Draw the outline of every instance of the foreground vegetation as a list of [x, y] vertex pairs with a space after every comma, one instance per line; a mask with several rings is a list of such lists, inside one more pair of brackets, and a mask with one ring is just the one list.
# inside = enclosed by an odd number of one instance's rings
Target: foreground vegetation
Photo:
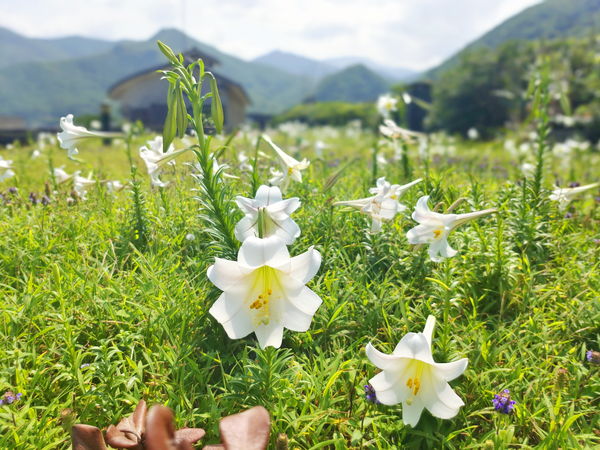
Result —
[[[218, 441], [218, 418], [255, 405], [264, 405], [272, 415], [272, 443], [279, 432], [289, 435], [290, 448], [500, 448], [504, 447], [573, 448], [598, 446], [598, 367], [586, 359], [586, 351], [600, 349], [599, 205], [592, 193], [575, 202], [566, 216], [548, 198], [551, 181], [593, 183], [600, 172], [600, 156], [590, 148], [567, 161], [547, 156], [544, 181], [538, 200], [517, 159], [506, 152], [502, 142], [484, 144], [432, 139], [427, 151], [410, 148], [410, 167], [394, 159], [393, 151], [384, 145], [374, 159], [372, 147], [379, 137], [358, 129], [302, 129], [298, 135], [289, 126], [286, 134], [271, 134], [282, 148], [312, 160], [302, 182], [292, 184], [285, 197], [298, 196], [303, 205], [292, 215], [303, 232], [289, 250], [296, 255], [313, 245], [322, 253], [322, 267], [309, 285], [323, 300], [307, 333], [285, 332], [282, 348], [260, 349], [254, 336], [231, 341], [208, 311], [219, 292], [206, 279], [206, 270], [220, 250], [213, 248], [194, 196], [199, 183], [189, 175], [193, 169], [181, 159], [162, 176], [171, 182], [167, 188], [152, 188], [137, 157], [141, 212], [133, 209], [130, 190], [111, 193], [102, 184], [94, 185], [84, 199], [72, 200], [70, 182], [54, 186], [49, 167], [65, 166], [66, 172], [93, 170], [97, 180], [124, 180], [131, 175], [123, 143], [107, 147], [92, 142], [80, 148], [81, 162], [67, 161], [64, 150], [47, 145], [39, 158], [31, 159], [31, 146], [1, 152], [4, 159], [13, 159], [16, 176], [3, 182], [1, 211], [0, 390], [22, 393], [20, 400], [0, 407], [0, 448], [67, 448], [72, 422], [106, 426], [131, 413], [139, 398], [173, 408], [179, 426], [201, 426], [209, 432], [204, 442]], [[364, 386], [377, 371], [363, 353], [368, 342], [389, 353], [406, 332], [422, 330], [429, 313], [438, 318], [433, 348], [436, 361], [451, 361], [468, 356], [469, 365], [464, 375], [450, 384], [466, 404], [453, 420], [439, 420], [424, 412], [416, 429], [401, 423], [401, 407], [377, 405], [365, 399]], [[438, 264], [429, 260], [426, 249], [408, 245], [405, 232], [416, 224], [409, 217], [418, 197], [426, 195], [443, 210], [463, 196], [456, 213], [495, 207], [500, 213], [462, 227], [449, 240], [459, 254]], [[332, 205], [334, 201], [365, 197], [378, 175], [399, 184], [424, 178], [401, 199], [409, 209], [372, 236], [369, 219], [358, 212]], [[253, 155], [257, 136], [241, 132], [217, 158], [235, 178], [223, 178], [227, 194], [252, 197], [253, 174], [239, 169], [239, 152]], [[274, 161], [272, 151], [263, 142], [256, 177], [265, 184]], [[492, 397], [507, 388], [516, 405], [511, 415], [494, 410]], [[139, 136], [131, 147], [137, 149], [150, 137]], [[147, 240], [139, 240], [140, 220]], [[233, 210], [234, 224], [242, 216]], [[46, 194], [49, 202], [36, 202]]]

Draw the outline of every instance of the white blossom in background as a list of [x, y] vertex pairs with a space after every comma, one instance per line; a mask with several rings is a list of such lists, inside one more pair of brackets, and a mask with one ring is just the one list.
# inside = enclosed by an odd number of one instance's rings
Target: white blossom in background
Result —
[[14, 176], [16, 174], [15, 173], [12, 169], [12, 160], [7, 160], [3, 159], [0, 155], [0, 182], [10, 178]]
[[120, 191], [124, 189], [126, 187], [120, 181], [116, 180], [112, 181], [105, 181], [104, 183], [108, 192], [112, 194], [113, 194]]
[[399, 139], [403, 141], [410, 142], [415, 142], [424, 136], [422, 133], [414, 132], [410, 130], [405, 129], [397, 125], [394, 121], [390, 119], [386, 119], [383, 124], [379, 126], [380, 133], [386, 137], [393, 139]]
[[36, 159], [40, 157], [41, 155], [41, 153], [39, 149], [34, 149], [31, 154], [30, 157], [32, 159]]
[[69, 174], [63, 169], [64, 165], [60, 167], [56, 168], [53, 169], [53, 175], [55, 179], [58, 184], [61, 184], [70, 179], [74, 176]]
[[529, 177], [529, 176], [533, 176], [535, 174], [536, 166], [533, 164], [526, 162], [525, 162], [520, 165], [520, 169], [524, 176]]
[[376, 107], [381, 117], [386, 118], [384, 119], [390, 118], [391, 112], [397, 111], [397, 107], [398, 99], [394, 97], [390, 93], [379, 96], [376, 105]]
[[90, 123], [90, 128], [93, 130], [100, 130], [102, 126], [101, 122], [98, 120], [92, 120]]
[[299, 161], [287, 154], [273, 142], [269, 136], [263, 133], [262, 139], [266, 141], [276, 153], [280, 164], [281, 170], [276, 172], [272, 171], [272, 177], [269, 181], [271, 184], [280, 186], [284, 192], [292, 181], [302, 182], [302, 176], [301, 171], [306, 169], [310, 165], [310, 161], [305, 158], [301, 161]]
[[432, 338], [436, 319], [432, 316], [428, 316], [423, 333], [408, 332], [400, 341], [391, 354], [386, 354], [379, 351], [370, 343], [366, 345], [366, 354], [369, 360], [382, 371], [369, 380], [375, 392], [377, 400], [383, 404], [390, 405], [402, 403], [402, 421], [406, 424], [415, 427], [419, 422], [423, 409], [427, 409], [433, 416], [442, 419], [449, 419], [455, 417], [464, 403], [453, 390], [448, 383], [463, 374], [468, 364], [468, 359], [464, 358], [450, 363], [438, 363], [434, 361], [432, 354]]
[[467, 135], [470, 140], [477, 140], [479, 137], [479, 133], [477, 129], [473, 127], [468, 130]]
[[377, 180], [377, 187], [369, 189], [371, 194], [376, 194], [370, 197], [355, 200], [341, 201], [335, 202], [334, 205], [347, 206], [352, 207], [371, 217], [372, 222], [371, 229], [371, 233], [376, 233], [381, 231], [382, 227], [382, 222], [392, 220], [398, 212], [406, 210], [406, 206], [400, 203], [399, 199], [406, 190], [421, 181], [421, 178], [405, 185], [391, 185], [383, 176]]
[[66, 149], [68, 153], [68, 157], [72, 159], [76, 155], [79, 153], [77, 146], [84, 140], [102, 138], [112, 138], [121, 137], [121, 134], [101, 132], [93, 132], [88, 130], [82, 126], [78, 126], [73, 123], [74, 118], [72, 114], [68, 114], [67, 116], [61, 117], [60, 122], [61, 132], [57, 134], [57, 138], [60, 144], [61, 148]]
[[599, 187], [600, 183], [599, 182], [586, 185], [570, 188], [563, 188], [555, 187], [555, 188], [549, 197], [550, 200], [558, 202], [559, 209], [562, 211], [566, 210], [569, 204], [578, 196], [582, 193], [589, 190]]
[[281, 124], [277, 127], [278, 131], [283, 133], [294, 139], [302, 137], [307, 131], [308, 127], [307, 125], [301, 122], [297, 121], [292, 121], [290, 122], [285, 122]]
[[96, 184], [96, 180], [93, 179], [91, 174], [88, 175], [88, 177], [84, 177], [80, 176], [80, 172], [76, 171], [73, 175], [73, 188], [77, 195], [80, 199], [85, 200], [87, 192], [89, 188]]
[[195, 240], [196, 238], [196, 236], [192, 233], [188, 233], [187, 235], [186, 233], [185, 239], [190, 242]]
[[435, 262], [439, 262], [446, 258], [455, 256], [458, 252], [449, 246], [447, 239], [451, 231], [463, 224], [474, 219], [479, 218], [497, 212], [495, 209], [490, 209], [463, 214], [444, 214], [435, 212], [430, 210], [428, 204], [429, 196], [423, 196], [418, 201], [411, 218], [420, 224], [407, 232], [407, 239], [410, 244], [428, 244], [429, 248], [428, 252], [431, 260]]
[[300, 200], [296, 197], [283, 200], [281, 190], [275, 186], [271, 187], [263, 185], [257, 190], [254, 200], [237, 195], [236, 203], [245, 215], [238, 223], [235, 228], [235, 237], [242, 242], [249, 237], [267, 237], [276, 235], [288, 245], [291, 245], [300, 234], [300, 228], [290, 216], [300, 205]]
[[165, 165], [174, 165], [175, 163], [174, 158], [180, 154], [188, 150], [188, 148], [176, 151], [172, 143], [164, 154], [163, 152], [163, 138], [159, 135], [152, 140], [147, 142], [148, 146], [142, 146], [139, 150], [139, 154], [145, 163], [147, 168], [148, 175], [150, 176], [152, 185], [160, 187], [165, 187], [169, 184], [160, 180], [160, 176], [162, 169]]
[[413, 100], [411, 95], [406, 92], [405, 91], [402, 95], [403, 102], [407, 105], [411, 104]]
[[253, 168], [252, 164], [250, 163], [250, 159], [246, 154], [244, 151], [239, 151], [237, 152], [238, 166], [239, 170], [243, 172], [250, 172], [254, 169]]
[[317, 140], [314, 145], [315, 153], [317, 157], [322, 158], [324, 150], [325, 150], [329, 147], [326, 143], [321, 140]]
[[321, 263], [321, 254], [312, 247], [306, 252], [296, 257], [290, 257], [286, 244], [277, 235], [266, 238], [247, 237], [242, 244], [236, 262], [217, 258], [207, 272], [208, 279], [223, 292], [216, 302], [211, 306], [209, 312], [223, 327], [230, 339], [240, 339], [254, 332], [262, 349], [271, 346], [277, 348], [281, 346], [284, 328], [299, 332], [306, 332], [310, 326], [312, 318], [322, 302], [319, 296], [304, 285], [316, 275]]
[[378, 152], [377, 155], [376, 159], [377, 163], [380, 167], [382, 167], [388, 164], [388, 162], [384, 155], [380, 152]]

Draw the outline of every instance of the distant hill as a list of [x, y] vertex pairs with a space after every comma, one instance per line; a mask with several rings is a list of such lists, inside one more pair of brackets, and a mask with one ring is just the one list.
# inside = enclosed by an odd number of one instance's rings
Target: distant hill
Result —
[[[107, 89], [115, 82], [131, 74], [165, 63], [165, 59], [156, 46], [156, 40], [161, 40], [179, 51], [194, 47], [218, 59], [220, 63], [214, 71], [240, 83], [247, 91], [252, 101], [251, 110], [267, 113], [279, 112], [301, 101], [314, 85], [308, 80], [261, 64], [248, 62], [221, 52], [215, 48], [194, 40], [174, 29], [166, 29], [146, 41], [123, 41], [112, 43], [108, 49], [101, 47], [101, 52], [93, 55], [62, 60], [23, 62], [0, 69], [0, 114], [24, 117], [32, 125], [55, 125], [60, 116], [69, 113], [80, 114], [95, 113], [106, 96]], [[6, 44], [0, 54], [0, 61], [10, 60], [17, 48]]]
[[600, 0], [546, 0], [539, 4], [529, 7], [491, 30], [437, 67], [427, 72], [426, 77], [435, 79], [444, 70], [457, 64], [463, 54], [471, 49], [483, 47], [497, 48], [501, 44], [510, 40], [528, 40], [551, 39], [567, 37], [582, 37], [592, 33], [600, 33]]
[[115, 43], [107, 41], [74, 36], [54, 39], [41, 39], [25, 37], [5, 28], [0, 27], [0, 68], [24, 62], [36, 62], [75, 58], [87, 56], [105, 51], [112, 47]]
[[308, 58], [292, 53], [276, 50], [254, 59], [253, 61], [259, 63], [264, 64], [295, 75], [303, 76], [315, 79], [319, 79], [338, 70], [336, 66], [328, 64], [324, 62]]
[[367, 58], [355, 57], [344, 57], [327, 59], [323, 61], [309, 58], [292, 53], [277, 50], [254, 59], [253, 61], [265, 64], [293, 74], [313, 78], [318, 80], [339, 70], [347, 68], [354, 65], [361, 64], [388, 80], [393, 82], [398, 81], [406, 81], [416, 77], [418, 73], [410, 69], [383, 65], [375, 62]]
[[353, 65], [361, 64], [385, 78], [393, 82], [402, 81], [410, 81], [418, 76], [418, 72], [410, 69], [399, 67], [383, 65], [366, 58], [358, 57], [340, 57], [338, 58], [332, 58], [325, 60], [325, 62], [340, 69], [346, 68]]
[[349, 102], [372, 102], [376, 100], [378, 96], [388, 91], [390, 86], [388, 82], [382, 77], [363, 65], [360, 64], [349, 67], [328, 76], [319, 82], [310, 98], [311, 101], [324, 102], [338, 101]]

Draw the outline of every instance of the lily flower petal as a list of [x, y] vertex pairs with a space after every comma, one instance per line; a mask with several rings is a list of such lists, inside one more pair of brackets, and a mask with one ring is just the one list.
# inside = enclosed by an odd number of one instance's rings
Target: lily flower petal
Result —
[[435, 324], [434, 316], [429, 316], [423, 333], [409, 333], [403, 337], [392, 354], [385, 354], [377, 350], [369, 343], [366, 348], [367, 358], [382, 371], [369, 380], [374, 389], [378, 401], [387, 405], [402, 403], [402, 419], [405, 424], [416, 426], [421, 416], [423, 409], [427, 409], [433, 416], [444, 419], [453, 418], [464, 404], [447, 382], [461, 375], [467, 367], [468, 362], [466, 358], [450, 363], [437, 363], [433, 360], [431, 348], [432, 335]]
[[462, 214], [442, 214], [430, 210], [428, 204], [429, 196], [422, 196], [417, 202], [412, 218], [420, 224], [407, 231], [407, 238], [410, 244], [429, 244], [428, 252], [432, 261], [439, 262], [446, 258], [452, 257], [456, 255], [457, 251], [450, 247], [447, 239], [451, 231], [463, 224], [469, 221], [497, 212], [497, 209], [489, 209]]
[[313, 248], [301, 255], [290, 258], [285, 242], [275, 235], [267, 238], [247, 237], [239, 250], [237, 262], [218, 259], [207, 271], [208, 279], [223, 291], [220, 297], [211, 307], [209, 312], [223, 327], [230, 338], [237, 339], [254, 332], [262, 349], [268, 346], [280, 347], [284, 328], [294, 331], [305, 331], [309, 328], [312, 318], [322, 302], [318, 295], [304, 285], [318, 272], [321, 261], [320, 254]]

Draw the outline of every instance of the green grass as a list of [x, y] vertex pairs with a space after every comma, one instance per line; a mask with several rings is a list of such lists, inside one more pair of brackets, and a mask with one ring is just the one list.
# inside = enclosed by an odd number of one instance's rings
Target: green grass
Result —
[[[48, 154], [56, 167], [65, 163], [67, 172], [94, 170], [97, 178], [127, 180], [129, 168], [123, 147], [90, 146], [80, 149], [81, 164], [67, 162], [63, 150], [46, 148], [41, 158], [29, 160], [30, 147], [0, 152], [4, 159], [14, 159], [17, 177], [3, 182], [1, 190], [12, 202], [0, 206], [0, 394], [6, 390], [24, 393], [19, 403], [0, 407], [0, 448], [68, 448], [70, 420], [104, 427], [131, 413], [139, 398], [173, 408], [179, 425], [206, 428], [205, 443], [218, 441], [218, 418], [255, 405], [264, 405], [272, 415], [272, 438], [286, 432], [292, 449], [332, 448], [589, 448], [599, 445], [598, 405], [600, 386], [599, 370], [584, 359], [586, 349], [600, 349], [600, 246], [593, 240], [599, 238], [600, 208], [590, 193], [573, 204], [574, 217], [566, 220], [553, 203], [531, 208], [522, 202], [521, 172], [499, 144], [457, 144], [457, 155], [436, 157], [427, 172], [415, 149], [411, 157], [414, 178], [426, 178], [402, 199], [410, 210], [385, 225], [382, 234], [368, 235], [369, 220], [357, 212], [331, 206], [333, 201], [365, 197], [373, 181], [371, 148], [377, 138], [372, 134], [324, 138], [330, 145], [321, 160], [309, 148], [301, 152], [313, 161], [302, 184], [292, 184], [287, 196], [299, 196], [303, 205], [293, 216], [303, 233], [289, 251], [295, 256], [313, 245], [322, 253], [324, 263], [309, 286], [324, 299], [308, 333], [285, 332], [282, 348], [260, 350], [253, 335], [233, 342], [208, 312], [216, 293], [205, 274], [215, 255], [199, 215], [197, 185], [181, 160], [162, 177], [174, 181], [162, 194], [151, 186], [138, 160], [150, 234], [148, 246], [141, 251], [129, 244], [132, 203], [127, 190], [113, 196], [100, 188], [92, 190], [87, 200], [68, 206], [69, 185], [60, 185], [49, 206], [31, 205], [27, 199], [30, 190], [42, 195], [48, 176]], [[407, 331], [422, 331], [428, 313], [438, 318], [433, 345], [437, 362], [469, 357], [467, 372], [451, 384], [466, 404], [455, 419], [441, 421], [424, 412], [416, 429], [401, 424], [401, 406], [377, 406], [364, 401], [363, 385], [378, 371], [365, 357], [364, 348], [369, 341], [389, 353]], [[468, 198], [456, 212], [495, 207], [500, 214], [464, 225], [449, 238], [459, 255], [442, 263], [430, 263], [425, 249], [413, 249], [404, 235], [414, 224], [409, 215], [419, 196], [427, 194], [447, 207], [460, 197]], [[568, 168], [557, 160], [546, 165], [544, 187], [550, 188], [554, 174], [583, 183], [597, 181], [600, 168], [599, 153], [584, 153]], [[514, 415], [501, 415], [492, 409], [492, 396], [507, 387], [518, 404]], [[225, 179], [231, 195], [250, 195], [251, 175], [228, 168], [241, 179]], [[241, 150], [253, 155], [253, 141], [238, 136], [219, 160], [236, 166], [234, 153]], [[400, 162], [378, 167], [378, 173], [393, 182], [406, 182]], [[296, 140], [277, 135], [274, 140], [289, 152]], [[260, 182], [267, 181], [269, 161], [261, 159]], [[303, 138], [312, 142], [324, 133], [310, 129]], [[20, 192], [12, 197], [5, 190], [16, 185]], [[330, 185], [346, 161], [352, 161]]]

